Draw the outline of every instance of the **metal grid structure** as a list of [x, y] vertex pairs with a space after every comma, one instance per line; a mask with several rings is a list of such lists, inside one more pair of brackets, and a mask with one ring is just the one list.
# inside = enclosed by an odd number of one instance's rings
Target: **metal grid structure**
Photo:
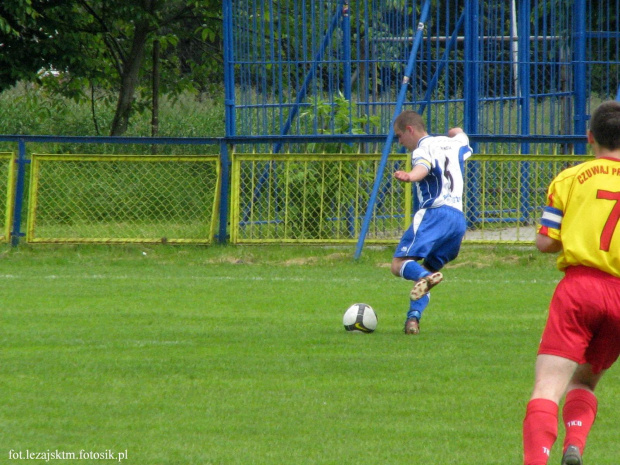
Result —
[[[407, 88], [401, 105], [424, 113], [431, 132], [442, 133], [452, 126], [463, 126], [480, 146], [475, 148], [482, 153], [586, 153], [585, 143], [566, 136], [584, 136], [590, 108], [603, 99], [615, 98], [620, 82], [620, 25], [618, 1], [503, 0], [495, 3], [476, 0], [283, 0], [224, 0], [227, 136], [347, 134], [357, 119], [366, 134], [387, 134], [399, 100], [401, 87]], [[319, 113], [322, 105], [338, 106], [338, 98], [343, 98], [350, 104], [349, 121], [327, 120]], [[272, 151], [288, 150], [277, 142]], [[376, 117], [380, 124], [371, 124], [370, 117]]]
[[[231, 242], [236, 243], [302, 242], [307, 243], [351, 243], [359, 236], [369, 191], [380, 160], [379, 154], [350, 155], [264, 154], [238, 154], [233, 157], [231, 221]], [[493, 156], [475, 155], [464, 164], [466, 181], [464, 211], [469, 223], [465, 241], [472, 243], [530, 243], [534, 240], [536, 225], [546, 201], [547, 188], [553, 177], [563, 169], [592, 158], [587, 156], [513, 155]], [[374, 244], [395, 244], [410, 221], [415, 207], [410, 184], [396, 182], [386, 176], [380, 187], [377, 205], [372, 217], [367, 242]], [[392, 154], [389, 161], [388, 172], [405, 167], [407, 156]]]
[[[466, 212], [469, 225], [467, 240], [490, 242], [529, 242], [548, 181], [563, 167], [581, 161], [586, 152], [585, 132], [590, 111], [601, 101], [620, 96], [620, 1], [503, 0], [498, 2], [462, 0], [223, 0], [226, 136], [218, 139], [159, 140], [123, 138], [123, 143], [219, 144], [220, 156], [159, 157], [52, 155], [27, 156], [26, 144], [52, 141], [44, 136], [0, 136], [18, 143], [18, 157], [7, 154], [7, 211], [4, 240], [10, 235], [14, 246], [19, 242], [24, 199], [29, 198], [27, 237], [28, 242], [128, 242], [211, 243], [217, 222], [219, 241], [248, 242], [353, 242], [358, 235], [358, 254], [367, 235], [370, 242], [395, 242], [415, 208], [410, 192], [390, 180], [396, 165], [409, 162], [393, 143], [391, 122], [400, 109], [414, 109], [424, 115], [430, 134], [444, 133], [451, 126], [462, 126], [470, 136], [475, 155], [467, 164]], [[110, 138], [86, 138], [78, 143], [122, 143]], [[256, 155], [235, 155], [232, 172], [228, 149]], [[30, 190], [24, 184], [30, 174]]]
[[475, 155], [466, 162], [464, 175], [467, 182], [464, 203], [464, 211], [468, 221], [468, 230], [465, 238], [465, 242], [528, 243], [534, 242], [537, 223], [547, 202], [546, 196], [548, 187], [552, 179], [562, 170], [591, 159], [591, 156], [515, 155]]
[[217, 218], [220, 178], [219, 158], [215, 156], [130, 156], [63, 155], [33, 154], [32, 159], [28, 216], [27, 242], [79, 243], [190, 243], [207, 244], [212, 242]]
[[[218, 156], [155, 156], [33, 155], [30, 167], [30, 186], [25, 193], [29, 200], [27, 241], [33, 243], [212, 243], [217, 219], [222, 220], [220, 181], [222, 175]], [[377, 154], [236, 154], [232, 157], [229, 238], [234, 243], [353, 243], [359, 235], [371, 185], [379, 168], [381, 156]], [[552, 178], [561, 170], [592, 158], [585, 156], [515, 155], [474, 155], [465, 164], [465, 187], [464, 210], [469, 224], [465, 242], [484, 243], [530, 243], [534, 240], [536, 223], [546, 202], [546, 190]], [[367, 236], [370, 244], [394, 244], [408, 225], [416, 206], [410, 184], [395, 183], [391, 176], [382, 178]], [[15, 197], [15, 156], [0, 153], [0, 160], [5, 160], [6, 191], [0, 193], [6, 197], [5, 242], [9, 237], [9, 222]], [[402, 154], [391, 154], [385, 171], [409, 168], [409, 156]]]
[[0, 242], [8, 242], [10, 237], [11, 220], [13, 211], [13, 206], [15, 202], [15, 157], [13, 153], [0, 153], [0, 179], [7, 181], [5, 182], [0, 182], [0, 205], [5, 205], [5, 214], [0, 216]]
[[[376, 175], [379, 160], [377, 155], [307, 154], [274, 155], [270, 154], [236, 154], [233, 158], [232, 178], [231, 239], [233, 243], [297, 242], [346, 243], [355, 242], [359, 234], [363, 212], [368, 202], [368, 193]], [[411, 193], [403, 184], [387, 179], [381, 188], [382, 197], [372, 224], [369, 240], [374, 243], [390, 242], [402, 230], [405, 220], [403, 214], [405, 210], [411, 211]], [[405, 155], [394, 155], [390, 160], [390, 168], [403, 169], [407, 162]]]
[[[429, 133], [444, 134], [450, 127], [461, 126], [470, 136], [475, 154], [587, 155], [586, 132], [590, 111], [602, 101], [620, 96], [620, 21], [618, 0], [585, 1], [532, 0], [504, 0], [497, 2], [466, 0], [224, 0], [226, 113], [227, 137], [243, 137], [236, 150], [251, 152], [306, 153], [313, 151], [311, 142], [300, 142], [300, 136], [338, 135], [340, 143], [346, 143], [348, 136], [367, 134], [362, 152], [382, 152], [373, 186], [368, 185], [367, 205], [359, 234], [357, 258], [367, 235], [371, 239], [375, 210], [382, 200], [381, 190], [390, 175], [387, 159], [397, 149], [393, 144], [393, 119], [404, 109], [413, 109], [424, 115]], [[531, 198], [538, 192], [527, 192], [527, 183], [520, 186], [516, 207], [500, 208], [497, 219], [485, 215], [485, 192], [513, 191], [509, 184], [486, 186], [484, 192], [473, 185], [468, 216], [470, 228], [523, 224], [505, 213], [516, 208], [526, 222], [530, 221]], [[523, 161], [518, 167], [522, 180], [536, 179], [531, 163]], [[491, 166], [490, 162], [470, 165], [469, 179], [480, 179], [477, 169]], [[271, 144], [266, 136], [280, 136]], [[485, 176], [493, 182], [498, 176]], [[260, 202], [260, 193], [252, 198]]]

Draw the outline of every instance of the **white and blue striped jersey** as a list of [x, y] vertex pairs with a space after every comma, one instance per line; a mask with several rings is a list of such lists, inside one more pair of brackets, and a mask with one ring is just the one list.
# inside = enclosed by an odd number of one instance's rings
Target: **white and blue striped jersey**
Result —
[[447, 205], [463, 211], [463, 191], [464, 185], [463, 174], [464, 161], [472, 155], [472, 150], [469, 144], [469, 137], [464, 133], [459, 133], [453, 137], [441, 136], [427, 136], [418, 141], [418, 146], [412, 153], [412, 166], [423, 165], [429, 170], [429, 174], [422, 180], [416, 183], [416, 189], [420, 209], [425, 208], [434, 208]]

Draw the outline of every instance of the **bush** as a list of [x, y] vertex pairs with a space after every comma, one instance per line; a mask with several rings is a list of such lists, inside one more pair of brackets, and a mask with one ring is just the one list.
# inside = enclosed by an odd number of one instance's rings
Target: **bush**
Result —
[[[28, 83], [21, 83], [0, 94], [0, 134], [11, 135], [34, 135], [89, 136], [108, 135], [108, 130], [114, 114], [114, 98], [97, 98], [92, 102], [77, 103], [73, 100], [51, 94], [41, 87]], [[176, 99], [160, 98], [158, 137], [223, 137], [225, 133], [224, 102], [222, 91], [221, 98], [187, 92]], [[153, 147], [141, 145], [123, 146], [116, 145], [107, 147], [100, 144], [29, 144], [29, 149], [41, 152], [56, 153], [151, 153]], [[126, 136], [151, 137], [151, 116], [150, 109], [132, 115]], [[158, 153], [217, 153], [220, 147], [209, 146], [162, 146], [157, 148]], [[0, 150], [14, 150], [13, 146], [6, 145], [0, 146]]]

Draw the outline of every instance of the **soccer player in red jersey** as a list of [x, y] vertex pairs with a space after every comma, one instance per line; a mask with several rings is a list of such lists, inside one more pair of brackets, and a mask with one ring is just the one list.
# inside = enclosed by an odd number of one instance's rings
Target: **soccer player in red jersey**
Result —
[[559, 252], [557, 267], [566, 273], [554, 292], [538, 352], [535, 370], [535, 382], [523, 424], [524, 465], [546, 465], [558, 432], [559, 403], [565, 395], [562, 417], [566, 432], [563, 448], [562, 465], [581, 465], [587, 437], [596, 417], [597, 401], [594, 391], [604, 373], [617, 359], [620, 353], [620, 102], [610, 101], [600, 105], [593, 114], [587, 136], [596, 159], [562, 171], [552, 182], [548, 191], [548, 203], [544, 210], [536, 239], [536, 246], [542, 252], [552, 253]]

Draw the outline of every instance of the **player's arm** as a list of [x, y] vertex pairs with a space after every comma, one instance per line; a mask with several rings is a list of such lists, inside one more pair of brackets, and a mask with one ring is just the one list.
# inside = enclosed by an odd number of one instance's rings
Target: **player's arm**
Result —
[[536, 246], [540, 252], [547, 253], [554, 253], [559, 252], [562, 248], [562, 242], [540, 233], [538, 233], [536, 237]]
[[536, 242], [536, 246], [538, 250], [544, 253], [552, 253], [559, 252], [562, 248], [561, 235], [560, 231], [563, 217], [563, 213], [561, 209], [553, 207], [553, 195], [549, 193], [549, 203], [551, 204], [544, 207], [540, 225], [537, 229]]
[[457, 135], [458, 134], [464, 133], [464, 131], [462, 128], [458, 127], [450, 128], [447, 134], [449, 138], [450, 136], [451, 138]]
[[420, 181], [426, 177], [429, 172], [429, 168], [424, 164], [415, 165], [411, 171], [396, 171], [393, 176], [398, 180], [404, 182], [416, 182]]

